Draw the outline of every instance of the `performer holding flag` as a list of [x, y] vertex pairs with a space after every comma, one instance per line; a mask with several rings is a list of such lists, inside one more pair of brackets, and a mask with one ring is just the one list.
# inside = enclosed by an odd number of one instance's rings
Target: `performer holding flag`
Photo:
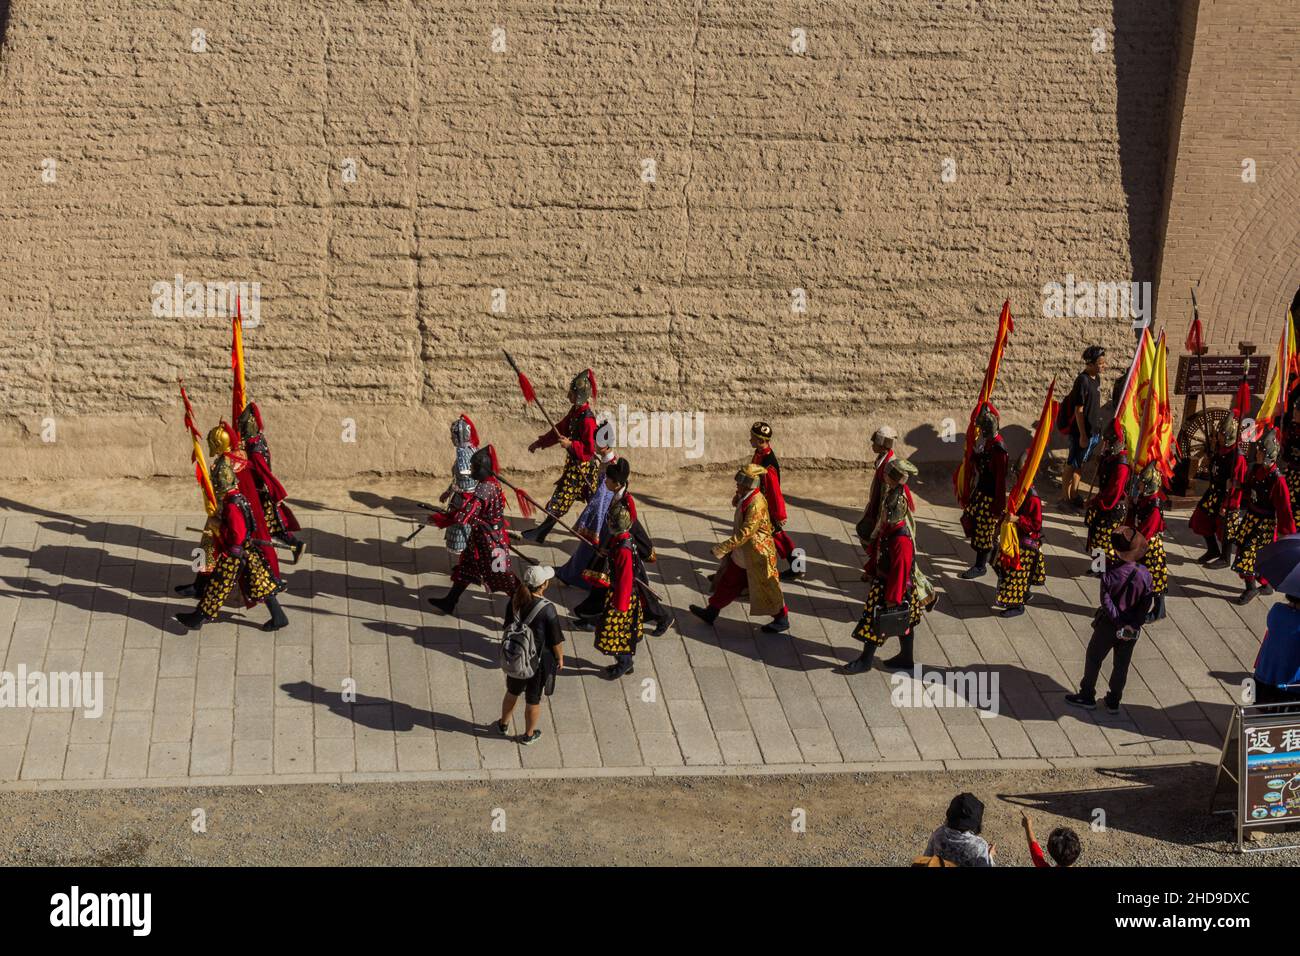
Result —
[[1053, 399], [1055, 384], [1054, 378], [1049, 387], [1045, 401], [1030, 447], [1019, 459], [1014, 470], [1011, 490], [1007, 497], [999, 543], [999, 561], [1002, 571], [995, 603], [1002, 608], [1002, 617], [1014, 617], [1022, 614], [1032, 586], [1043, 586], [1046, 582], [1045, 564], [1041, 549], [1043, 514], [1042, 502], [1034, 486], [1034, 480], [1050, 438], [1055, 418], [1060, 406]]
[[1249, 409], [1249, 386], [1243, 381], [1241, 388], [1245, 390], [1245, 399], [1243, 404], [1241, 389], [1228, 416], [1221, 421], [1212, 438], [1212, 453], [1209, 464], [1209, 484], [1199, 501], [1189, 521], [1190, 530], [1205, 539], [1207, 551], [1197, 561], [1209, 568], [1226, 568], [1233, 562], [1235, 545], [1231, 543], [1232, 531], [1239, 518], [1243, 488], [1247, 480], [1248, 466], [1240, 439], [1242, 408]]
[[272, 539], [292, 549], [293, 563], [297, 564], [306, 544], [294, 534], [302, 528], [285, 500], [287, 496], [285, 488], [272, 472], [270, 451], [263, 430], [262, 418], [257, 404], [249, 401], [237, 421], [239, 430], [257, 494], [259, 506]]
[[[539, 526], [524, 533], [523, 538], [541, 544], [555, 524], [557, 518], [562, 518], [577, 500], [587, 501], [594, 491], [599, 465], [596, 455], [596, 420], [588, 402], [597, 396], [597, 387], [593, 369], [588, 368], [573, 378], [567, 396], [571, 407], [562, 419], [528, 446], [529, 453], [559, 444], [567, 450], [564, 468], [545, 510], [548, 514]], [[527, 381], [520, 372], [521, 388]], [[529, 384], [525, 391], [526, 399], [532, 390]], [[534, 393], [531, 401], [537, 401]]]
[[210, 478], [202, 447], [202, 437], [195, 423], [193, 409], [182, 382], [178, 379], [184, 410], [184, 423], [191, 437], [192, 443], [191, 461], [194, 467], [196, 480], [201, 489], [206, 517], [200, 543], [203, 554], [203, 563], [196, 571], [196, 577], [193, 582], [176, 586], [175, 592], [183, 596], [197, 596], [201, 593], [216, 562], [216, 537], [220, 528], [220, 519], [217, 514], [218, 502]]

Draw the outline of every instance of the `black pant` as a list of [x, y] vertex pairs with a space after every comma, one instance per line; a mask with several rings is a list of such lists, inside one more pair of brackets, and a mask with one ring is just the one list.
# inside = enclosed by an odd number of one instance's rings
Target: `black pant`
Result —
[[1085, 670], [1080, 686], [1080, 694], [1089, 699], [1095, 699], [1096, 684], [1102, 664], [1107, 656], [1113, 652], [1113, 667], [1109, 682], [1109, 691], [1106, 697], [1108, 703], [1117, 706], [1120, 702], [1126, 682], [1136, 640], [1122, 640], [1118, 637], [1115, 626], [1104, 616], [1094, 622], [1094, 630], [1086, 651]]

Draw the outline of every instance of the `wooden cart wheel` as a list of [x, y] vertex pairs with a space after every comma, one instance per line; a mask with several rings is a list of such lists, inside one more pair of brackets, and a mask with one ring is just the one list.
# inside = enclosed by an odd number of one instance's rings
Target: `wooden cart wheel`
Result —
[[1213, 452], [1207, 437], [1215, 434], [1223, 420], [1228, 417], [1229, 409], [1213, 408], [1197, 412], [1185, 419], [1179, 431], [1177, 438], [1179, 449], [1183, 457], [1192, 463], [1192, 474], [1198, 478], [1207, 477], [1209, 459]]

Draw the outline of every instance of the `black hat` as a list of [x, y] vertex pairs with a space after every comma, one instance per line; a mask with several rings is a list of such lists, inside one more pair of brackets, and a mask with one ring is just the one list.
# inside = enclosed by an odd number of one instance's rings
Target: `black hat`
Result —
[[1090, 364], [1106, 354], [1105, 347], [1098, 345], [1091, 345], [1083, 351], [1082, 356], [1084, 362]]
[[630, 473], [630, 465], [626, 458], [619, 458], [607, 466], [605, 473], [607, 478], [611, 479], [617, 484], [623, 486], [627, 484]]
[[970, 792], [964, 792], [953, 798], [948, 808], [946, 822], [948, 827], [955, 830], [972, 832], [978, 834], [982, 826], [982, 817], [984, 810], [984, 804]]
[[1146, 553], [1148, 542], [1144, 536], [1134, 528], [1127, 526], [1120, 526], [1112, 532], [1110, 542], [1120, 561], [1131, 562], [1139, 561]]

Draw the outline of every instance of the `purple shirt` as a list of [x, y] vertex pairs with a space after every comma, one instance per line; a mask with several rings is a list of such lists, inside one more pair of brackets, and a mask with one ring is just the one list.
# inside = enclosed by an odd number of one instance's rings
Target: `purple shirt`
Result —
[[1143, 624], [1153, 602], [1153, 583], [1150, 571], [1144, 566], [1135, 562], [1120, 562], [1112, 559], [1101, 579], [1101, 609], [1109, 621], [1118, 629], [1127, 626], [1137, 628]]

